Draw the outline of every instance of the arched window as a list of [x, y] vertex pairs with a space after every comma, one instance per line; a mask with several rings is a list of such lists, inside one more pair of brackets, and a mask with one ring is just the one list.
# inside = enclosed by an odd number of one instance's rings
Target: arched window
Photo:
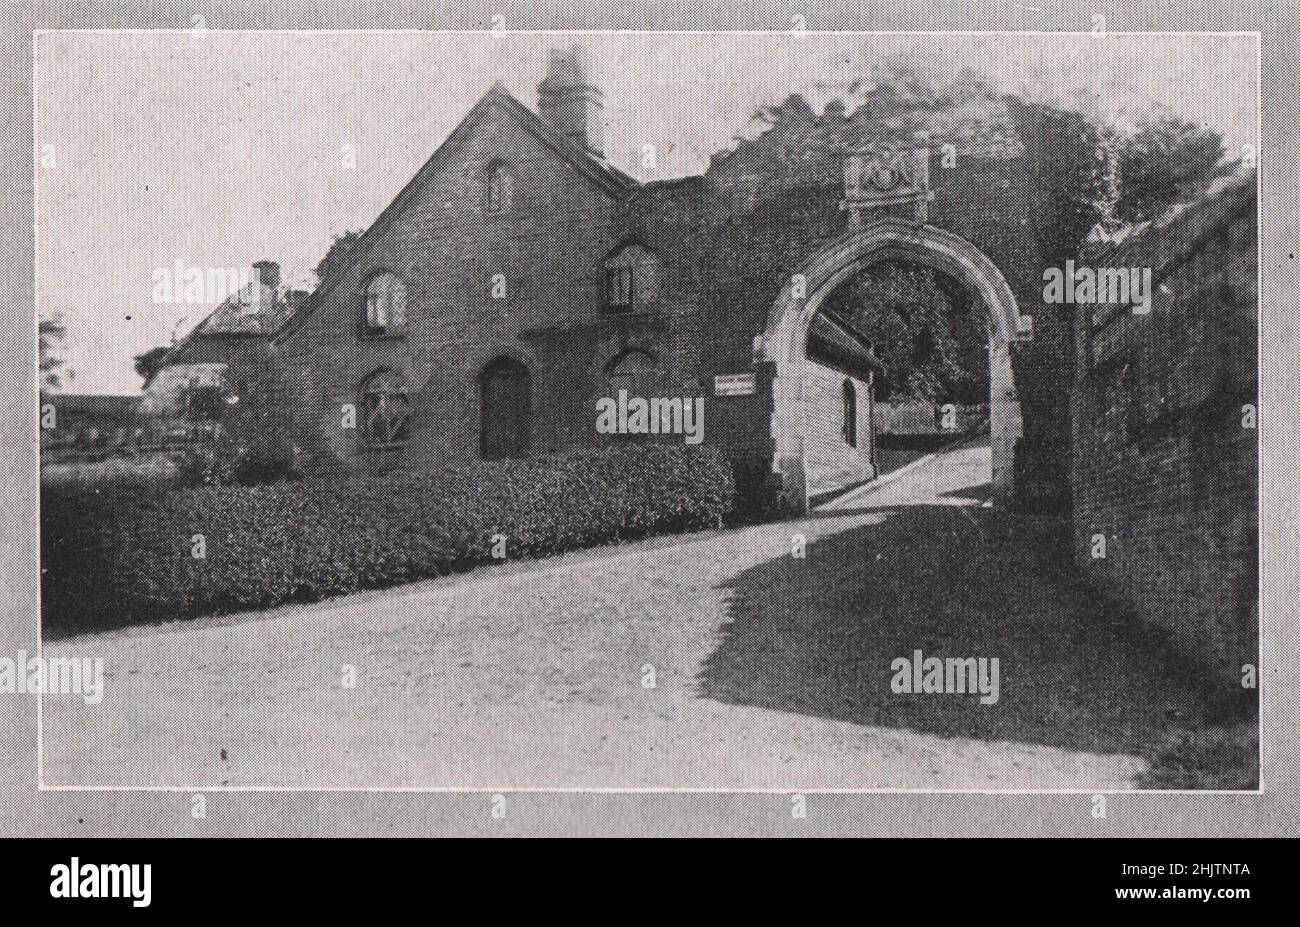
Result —
[[389, 272], [380, 272], [369, 280], [365, 289], [365, 313], [363, 323], [366, 334], [377, 335], [396, 334], [405, 330], [407, 318], [407, 297], [405, 285], [397, 275]]
[[[649, 400], [663, 397], [662, 374], [654, 355], [643, 349], [631, 348], [614, 357], [605, 367], [604, 396], [621, 403], [620, 393], [625, 391], [629, 402], [634, 399]], [[648, 440], [647, 435], [634, 433], [617, 433], [609, 436], [611, 440], [618, 442], [638, 442]]]
[[361, 388], [361, 403], [363, 435], [368, 444], [381, 447], [404, 444], [409, 439], [410, 409], [405, 380], [392, 370], [379, 370], [364, 381]]
[[485, 208], [490, 213], [501, 213], [511, 209], [513, 202], [513, 183], [510, 168], [505, 162], [495, 161], [488, 167], [486, 181], [486, 197]]
[[857, 426], [857, 396], [855, 384], [850, 379], [845, 379], [843, 383], [843, 424], [842, 433], [845, 441], [852, 447], [858, 447]]
[[657, 389], [660, 375], [654, 355], [642, 349], [632, 348], [616, 356], [606, 365], [605, 374], [610, 397], [617, 398], [619, 390], [627, 390], [629, 397], [653, 398], [659, 394]]

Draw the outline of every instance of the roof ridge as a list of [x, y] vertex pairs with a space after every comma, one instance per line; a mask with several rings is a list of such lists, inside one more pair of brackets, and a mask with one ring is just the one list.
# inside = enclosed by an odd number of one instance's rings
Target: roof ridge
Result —
[[498, 80], [493, 84], [488, 93], [501, 95], [515, 107], [531, 129], [545, 141], [555, 147], [576, 166], [579, 161], [593, 167], [625, 188], [633, 188], [640, 185], [637, 180], [614, 166], [605, 159], [570, 141], [554, 129], [541, 115], [521, 101]]
[[[480, 116], [492, 99], [503, 102], [529, 131], [577, 168], [605, 185], [620, 197], [641, 186], [635, 179], [588, 152], [570, 143], [552, 129], [541, 116], [523, 103], [499, 79], [494, 82], [398, 193], [360, 235], [349, 250], [354, 253], [377, 229], [386, 228], [392, 217], [415, 193], [433, 171], [437, 161], [463, 134], [467, 126]], [[324, 295], [328, 294], [347, 271], [350, 262], [341, 261], [327, 280], [321, 280], [305, 305], [293, 314], [272, 338], [278, 342], [292, 333], [315, 311]]]

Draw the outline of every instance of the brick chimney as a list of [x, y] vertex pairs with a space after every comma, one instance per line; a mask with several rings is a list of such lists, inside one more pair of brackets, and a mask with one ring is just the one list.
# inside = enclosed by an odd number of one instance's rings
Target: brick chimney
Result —
[[538, 110], [543, 119], [559, 133], [597, 157], [604, 158], [605, 134], [602, 92], [589, 82], [587, 53], [585, 48], [575, 45], [567, 49], [551, 49], [548, 58], [548, 74], [538, 87]]
[[[274, 302], [280, 281], [280, 268], [277, 262], [265, 260], [252, 263], [252, 282], [239, 296], [242, 314], [248, 316], [255, 315], [270, 307]], [[266, 298], [263, 286], [269, 289], [270, 295]], [[268, 297], [271, 302], [264, 302]]]
[[261, 260], [253, 263], [254, 280], [274, 290], [279, 286], [281, 279], [279, 262], [267, 260]]

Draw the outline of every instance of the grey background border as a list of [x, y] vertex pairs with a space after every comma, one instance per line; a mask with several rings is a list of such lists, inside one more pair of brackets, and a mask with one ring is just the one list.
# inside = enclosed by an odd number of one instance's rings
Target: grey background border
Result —
[[38, 535], [33, 290], [31, 31], [36, 28], [188, 28], [194, 14], [203, 14], [209, 28], [482, 29], [500, 12], [512, 29], [784, 30], [800, 14], [810, 29], [1036, 31], [1088, 31], [1093, 13], [1105, 14], [1109, 31], [1261, 31], [1263, 82], [1261, 289], [1262, 659], [1265, 711], [1263, 794], [1110, 794], [1106, 819], [1093, 819], [1088, 794], [808, 794], [807, 819], [792, 820], [787, 795], [728, 793], [522, 793], [509, 795], [505, 820], [492, 819], [488, 793], [400, 792], [208, 792], [206, 820], [192, 819], [188, 792], [39, 792], [36, 786], [35, 704], [29, 696], [0, 696], [0, 835], [57, 836], [315, 835], [604, 835], [1155, 836], [1282, 836], [1300, 833], [1300, 648], [1296, 648], [1297, 524], [1300, 356], [1300, 237], [1297, 87], [1297, 0], [1186, 2], [1057, 4], [1044, 0], [947, 0], [913, 7], [846, 11], [837, 3], [759, 0], [733, 9], [675, 0], [665, 3], [571, 0], [524, 3], [417, 0], [346, 2], [342, 0], [227, 0], [223, 3], [71, 2], [42, 4], [40, 9], [3, 0], [0, 39], [7, 117], [0, 129], [5, 218], [0, 234], [7, 298], [0, 312], [0, 396], [5, 412], [0, 418], [0, 548], [4, 553], [0, 582], [0, 654], [35, 649]]

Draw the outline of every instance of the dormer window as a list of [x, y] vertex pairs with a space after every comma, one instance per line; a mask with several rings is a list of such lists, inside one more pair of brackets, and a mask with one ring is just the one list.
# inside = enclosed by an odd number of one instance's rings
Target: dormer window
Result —
[[658, 262], [654, 253], [640, 243], [634, 241], [625, 244], [607, 257], [604, 263], [605, 281], [605, 310], [611, 313], [639, 312], [650, 309], [656, 296]]
[[364, 328], [366, 334], [376, 336], [399, 334], [405, 330], [407, 318], [406, 289], [400, 278], [389, 272], [381, 272], [370, 279], [365, 288], [365, 303]]
[[513, 188], [511, 172], [507, 164], [497, 160], [488, 167], [486, 182], [486, 198], [485, 207], [488, 213], [496, 214], [509, 211], [513, 204]]

